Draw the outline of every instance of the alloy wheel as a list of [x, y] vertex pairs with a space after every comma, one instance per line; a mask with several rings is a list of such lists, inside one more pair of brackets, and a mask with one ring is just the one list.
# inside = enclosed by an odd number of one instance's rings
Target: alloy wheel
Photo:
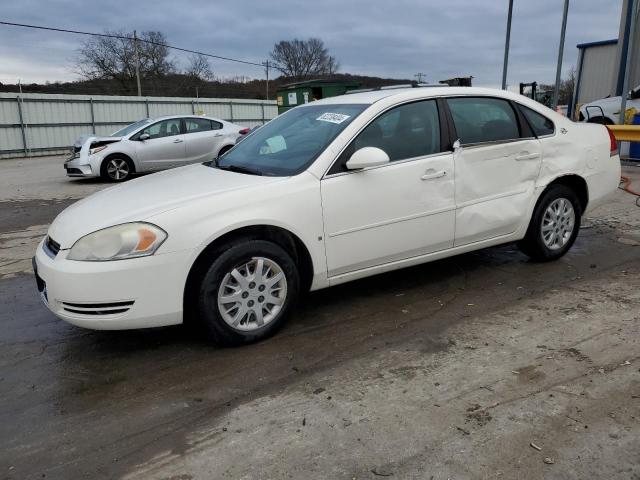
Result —
[[130, 171], [129, 166], [126, 160], [120, 159], [111, 159], [107, 165], [107, 173], [111, 179], [118, 181], [125, 179], [129, 175]]
[[541, 231], [542, 239], [546, 247], [552, 250], [558, 250], [565, 246], [572, 236], [575, 226], [575, 212], [571, 202], [564, 198], [558, 198], [550, 203], [545, 212], [542, 220]]
[[217, 301], [220, 314], [225, 322], [234, 329], [242, 331], [251, 331], [259, 329], [273, 321], [282, 309], [287, 295], [287, 281], [283, 270], [277, 263], [270, 259], [263, 257], [253, 257], [250, 261], [235, 267], [225, 275], [218, 290]]

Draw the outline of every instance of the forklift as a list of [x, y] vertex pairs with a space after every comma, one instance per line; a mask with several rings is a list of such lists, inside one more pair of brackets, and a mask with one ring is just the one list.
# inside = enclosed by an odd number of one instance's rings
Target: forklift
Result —
[[551, 108], [553, 97], [553, 90], [547, 90], [539, 91], [537, 82], [533, 82], [529, 83], [519, 83], [519, 93], [524, 96], [528, 97], [550, 108]]

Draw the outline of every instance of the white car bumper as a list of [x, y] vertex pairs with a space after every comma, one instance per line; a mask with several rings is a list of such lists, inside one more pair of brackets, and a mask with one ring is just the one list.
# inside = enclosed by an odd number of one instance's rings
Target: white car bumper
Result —
[[98, 155], [93, 155], [89, 157], [81, 153], [80, 156], [72, 157], [63, 163], [68, 177], [100, 177], [100, 167], [103, 157]]
[[185, 283], [193, 253], [189, 250], [124, 260], [103, 262], [89, 262], [66, 260], [68, 250], [62, 250], [54, 256], [43, 249], [44, 239], [38, 246], [33, 262], [39, 289], [46, 306], [59, 318], [80, 327], [103, 330], [116, 330], [164, 326], [182, 323], [183, 297]]

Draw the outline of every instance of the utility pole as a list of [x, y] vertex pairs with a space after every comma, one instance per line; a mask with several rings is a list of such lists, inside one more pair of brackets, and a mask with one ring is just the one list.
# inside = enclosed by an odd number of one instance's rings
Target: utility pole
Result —
[[564, 4], [562, 24], [557, 66], [555, 84], [553, 96], [552, 106], [555, 110], [557, 108], [559, 99], [559, 92], [561, 79], [563, 56], [568, 11], [569, 4], [569, 0], [565, 0]]
[[266, 94], [265, 99], [268, 100], [269, 98], [269, 61], [267, 60], [265, 61], [266, 81]]
[[134, 32], [134, 54], [135, 66], [135, 70], [137, 85], [137, 95], [141, 97], [141, 86], [139, 72], [139, 57], [138, 44], [137, 33], [135, 29]]
[[419, 72], [413, 76], [416, 77], [417, 81], [419, 84], [423, 83], [423, 78], [426, 78], [426, 73]]
[[636, 27], [640, 6], [636, 0], [627, 0], [632, 3], [631, 14], [631, 18], [625, 63], [625, 73], [623, 83], [623, 89], [621, 93], [621, 107], [620, 111], [619, 124], [624, 125], [625, 123], [625, 118], [627, 98], [629, 86], [629, 78], [632, 67], [632, 52], [635, 41]]
[[507, 89], [507, 77], [508, 61], [510, 42], [511, 27], [512, 21], [513, 4], [513, 0], [509, 0], [507, 26], [505, 44], [503, 65], [502, 84], [502, 89], [505, 90]]

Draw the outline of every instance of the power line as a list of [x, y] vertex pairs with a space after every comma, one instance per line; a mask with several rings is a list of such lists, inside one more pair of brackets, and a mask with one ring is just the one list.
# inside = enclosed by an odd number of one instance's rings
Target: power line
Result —
[[418, 84], [419, 83], [423, 83], [423, 79], [426, 78], [426, 73], [425, 73], [420, 72], [414, 75], [415, 78], [416, 76]]
[[[49, 27], [34, 25], [0, 21], [0, 24], [5, 25], [44, 30], [92, 36], [112, 38], [134, 41], [134, 37], [113, 34], [101, 33], [97, 33]], [[262, 63], [259, 63], [211, 54], [206, 53], [174, 46], [168, 44], [137, 38], [137, 42], [142, 42], [153, 45], [166, 47], [171, 49], [218, 59], [228, 61], [262, 67], [266, 66]]]

